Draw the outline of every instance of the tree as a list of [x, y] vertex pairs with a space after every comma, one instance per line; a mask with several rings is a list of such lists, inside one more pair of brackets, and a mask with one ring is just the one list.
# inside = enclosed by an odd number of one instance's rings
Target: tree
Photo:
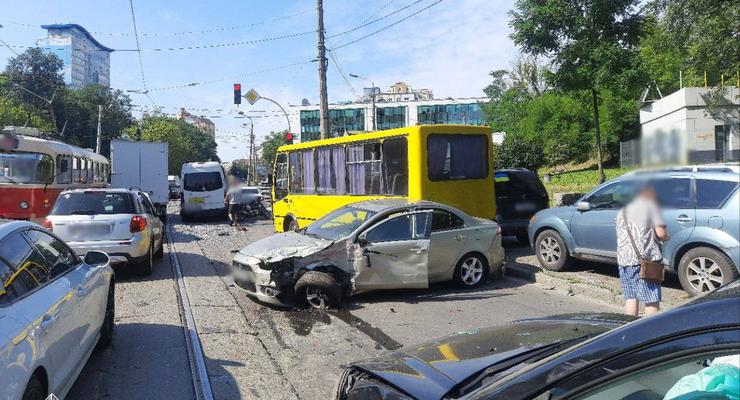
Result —
[[170, 174], [179, 175], [182, 165], [189, 162], [200, 162], [212, 160], [219, 161], [216, 152], [216, 144], [212, 137], [185, 121], [161, 115], [144, 116], [139, 125], [130, 127], [127, 134], [131, 138], [136, 138], [136, 130], [139, 129], [141, 134], [141, 140], [152, 141], [164, 141], [168, 143], [169, 149], [169, 157], [168, 162]]
[[267, 136], [264, 141], [260, 144], [259, 149], [261, 153], [260, 157], [262, 164], [268, 166], [268, 170], [273, 164], [277, 153], [277, 149], [281, 146], [287, 144], [285, 137], [286, 131], [277, 131], [279, 132], [272, 131]]
[[66, 127], [61, 138], [64, 142], [75, 144], [84, 147], [95, 148], [96, 144], [98, 115], [98, 105], [103, 105], [101, 124], [102, 139], [101, 153], [105, 156], [110, 155], [110, 140], [120, 137], [134, 122], [131, 112], [132, 106], [130, 97], [121, 91], [107, 88], [101, 85], [88, 85], [79, 89], [68, 89], [64, 91], [60, 101], [62, 110], [58, 113], [62, 118]]
[[530, 170], [535, 171], [543, 165], [544, 156], [543, 149], [540, 142], [526, 138], [514, 133], [507, 133], [501, 146], [494, 146], [495, 160], [495, 169], [514, 168], [526, 168]]
[[620, 87], [629, 87], [637, 83], [637, 50], [642, 20], [636, 8], [640, 0], [614, 0], [593, 2], [589, 0], [518, 0], [515, 9], [510, 12], [514, 32], [511, 37], [518, 46], [527, 54], [546, 57], [552, 61], [555, 68], [551, 78], [557, 87], [570, 92], [589, 91], [591, 99], [595, 145], [601, 183], [605, 180], [603, 168], [602, 143], [600, 125], [599, 96], [602, 91]]
[[61, 72], [64, 62], [54, 54], [47, 52], [40, 48], [28, 48], [25, 52], [9, 60], [4, 72], [6, 79], [6, 90], [13, 90], [13, 94], [21, 99], [24, 104], [28, 120], [35, 114], [38, 115], [42, 109], [47, 113], [53, 132], [58, 132], [58, 128], [53, 101], [60, 90], [64, 90], [64, 82]]

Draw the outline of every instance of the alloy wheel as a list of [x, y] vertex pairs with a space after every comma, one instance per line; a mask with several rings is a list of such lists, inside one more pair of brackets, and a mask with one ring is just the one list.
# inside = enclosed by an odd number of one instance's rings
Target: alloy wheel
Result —
[[551, 237], [545, 237], [540, 244], [540, 255], [544, 261], [545, 261], [549, 264], [553, 264], [557, 263], [560, 259], [561, 255], [561, 250], [557, 240]]
[[462, 281], [467, 285], [471, 286], [475, 285], [480, 282], [483, 275], [483, 263], [476, 257], [470, 257], [465, 260], [462, 264], [460, 270], [460, 276]]
[[322, 289], [312, 286], [306, 287], [306, 300], [310, 306], [314, 308], [321, 309], [325, 308], [329, 301], [329, 297], [324, 293]]
[[690, 284], [693, 288], [699, 292], [707, 292], [715, 289], [721, 286], [724, 281], [724, 278], [722, 270], [719, 265], [713, 260], [707, 257], [696, 257], [688, 263], [687, 277]]

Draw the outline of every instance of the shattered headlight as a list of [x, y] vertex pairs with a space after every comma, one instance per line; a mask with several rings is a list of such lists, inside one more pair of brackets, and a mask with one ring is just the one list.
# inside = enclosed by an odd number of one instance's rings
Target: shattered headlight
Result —
[[412, 398], [400, 392], [392, 387], [362, 371], [355, 370], [351, 370], [343, 376], [338, 392], [338, 399], [345, 400], [412, 400]]

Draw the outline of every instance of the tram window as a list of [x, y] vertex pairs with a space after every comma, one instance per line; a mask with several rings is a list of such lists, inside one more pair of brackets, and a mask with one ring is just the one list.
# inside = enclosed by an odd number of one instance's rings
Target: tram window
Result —
[[100, 164], [97, 162], [93, 162], [93, 168], [94, 174], [93, 172], [94, 178], [94, 182], [100, 182], [100, 175], [101, 177], [100, 170]]
[[72, 157], [64, 155], [59, 155], [57, 158], [57, 183], [72, 183], [72, 172], [71, 167], [72, 161]]
[[72, 180], [75, 184], [80, 182], [80, 163], [81, 161], [79, 157], [73, 157], [72, 162]]
[[45, 184], [53, 182], [54, 172], [54, 162], [52, 158], [47, 154], [43, 154], [36, 167], [36, 182]]
[[81, 158], [80, 161], [81, 168], [80, 169], [80, 183], [87, 183], [88, 181], [88, 171], [89, 167], [88, 165], [89, 163], [87, 159]]

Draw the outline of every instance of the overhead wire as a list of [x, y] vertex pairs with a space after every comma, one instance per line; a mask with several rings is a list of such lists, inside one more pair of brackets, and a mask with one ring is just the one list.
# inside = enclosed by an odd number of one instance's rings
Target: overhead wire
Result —
[[156, 106], [156, 104], [153, 99], [149, 96], [148, 91], [145, 75], [143, 64], [143, 59], [141, 53], [140, 44], [139, 42], [138, 31], [134, 9], [133, 0], [129, 0], [134, 34], [136, 45], [141, 77], [143, 88], [142, 92], [152, 104]]
[[333, 38], [341, 36], [346, 35], [378, 22], [382, 20], [405, 10], [415, 5], [420, 3], [426, 0], [417, 0], [402, 7], [380, 17], [375, 19], [368, 22], [363, 23], [348, 30], [338, 33], [327, 36], [327, 38]]

